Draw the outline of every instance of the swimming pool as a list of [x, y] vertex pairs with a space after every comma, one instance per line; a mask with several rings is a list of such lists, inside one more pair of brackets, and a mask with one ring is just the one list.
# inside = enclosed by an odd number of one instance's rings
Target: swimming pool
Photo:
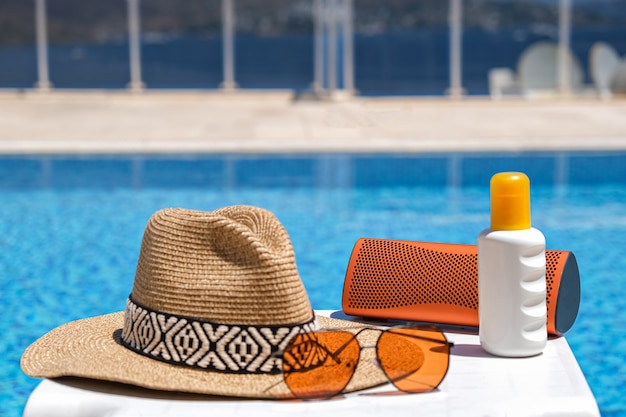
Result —
[[567, 337], [605, 417], [626, 415], [626, 399], [622, 394], [626, 381], [626, 300], [621, 295], [626, 265], [623, 246], [626, 241], [626, 152], [544, 152], [540, 153], [378, 154], [261, 155], [243, 154], [205, 155], [145, 155], [81, 156], [35, 155], [0, 157], [0, 308], [8, 327], [0, 341], [0, 416], [20, 416], [29, 394], [39, 381], [22, 375], [18, 361], [25, 347], [45, 332], [70, 320], [122, 310], [131, 287], [143, 230], [150, 214], [163, 207], [185, 207], [209, 211], [229, 204], [253, 204], [274, 211], [293, 239], [298, 267], [315, 309], [339, 309], [343, 277], [352, 246], [360, 236], [456, 243], [475, 243], [478, 232], [489, 224], [489, 178], [495, 171], [522, 170], [531, 177], [533, 224], [544, 232], [549, 249], [571, 250], [576, 254], [581, 272], [582, 298], [578, 319]]

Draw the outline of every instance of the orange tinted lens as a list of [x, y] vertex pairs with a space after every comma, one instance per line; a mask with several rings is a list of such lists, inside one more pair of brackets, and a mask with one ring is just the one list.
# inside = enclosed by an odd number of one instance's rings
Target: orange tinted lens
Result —
[[377, 344], [377, 355], [381, 367], [391, 382], [401, 391], [416, 393], [434, 390], [440, 383], [447, 372], [449, 361], [449, 346], [444, 334], [435, 329], [411, 327], [391, 329], [381, 334]]
[[299, 398], [327, 398], [338, 394], [344, 389], [350, 380], [358, 362], [360, 351], [360, 346], [354, 335], [348, 332], [330, 331], [299, 334], [290, 341], [283, 355], [283, 372], [285, 382], [294, 395]]

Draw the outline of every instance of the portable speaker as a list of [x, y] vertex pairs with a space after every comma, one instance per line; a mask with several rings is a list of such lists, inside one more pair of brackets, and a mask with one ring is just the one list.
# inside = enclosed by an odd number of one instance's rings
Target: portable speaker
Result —
[[[371, 318], [405, 320], [475, 327], [479, 326], [478, 309], [478, 286], [477, 245], [470, 245], [420, 242], [367, 238], [361, 238], [355, 244], [347, 268], [342, 297], [342, 307], [345, 314]], [[571, 328], [578, 313], [580, 298], [580, 280], [577, 262], [573, 252], [546, 250], [547, 330], [550, 335], [561, 335]]]

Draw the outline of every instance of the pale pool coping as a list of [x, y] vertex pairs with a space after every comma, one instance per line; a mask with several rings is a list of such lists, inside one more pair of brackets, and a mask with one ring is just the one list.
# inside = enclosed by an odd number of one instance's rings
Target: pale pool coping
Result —
[[494, 100], [487, 97], [474, 97], [457, 100], [441, 97], [355, 97], [351, 99], [318, 101], [294, 100], [293, 92], [286, 90], [245, 90], [229, 93], [214, 91], [149, 90], [138, 94], [121, 91], [87, 90], [65, 90], [42, 93], [35, 91], [0, 90], [0, 154], [56, 153], [194, 153], [231, 152], [254, 153], [282, 152], [413, 152], [583, 150], [613, 151], [626, 149], [626, 99], [621, 98], [605, 101], [592, 97], [564, 99], [535, 99], [513, 98]]

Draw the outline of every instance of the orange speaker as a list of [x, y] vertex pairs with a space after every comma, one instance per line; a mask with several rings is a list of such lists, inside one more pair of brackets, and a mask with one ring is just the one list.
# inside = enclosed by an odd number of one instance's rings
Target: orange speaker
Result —
[[[478, 327], [478, 283], [477, 246], [471, 245], [418, 242], [368, 238], [361, 238], [355, 244], [347, 268], [342, 297], [342, 307], [345, 314], [370, 318], [404, 320], [474, 327]], [[577, 262], [573, 252], [546, 250], [547, 322], [548, 334], [561, 335], [571, 328], [577, 316], [580, 302], [580, 280]]]

